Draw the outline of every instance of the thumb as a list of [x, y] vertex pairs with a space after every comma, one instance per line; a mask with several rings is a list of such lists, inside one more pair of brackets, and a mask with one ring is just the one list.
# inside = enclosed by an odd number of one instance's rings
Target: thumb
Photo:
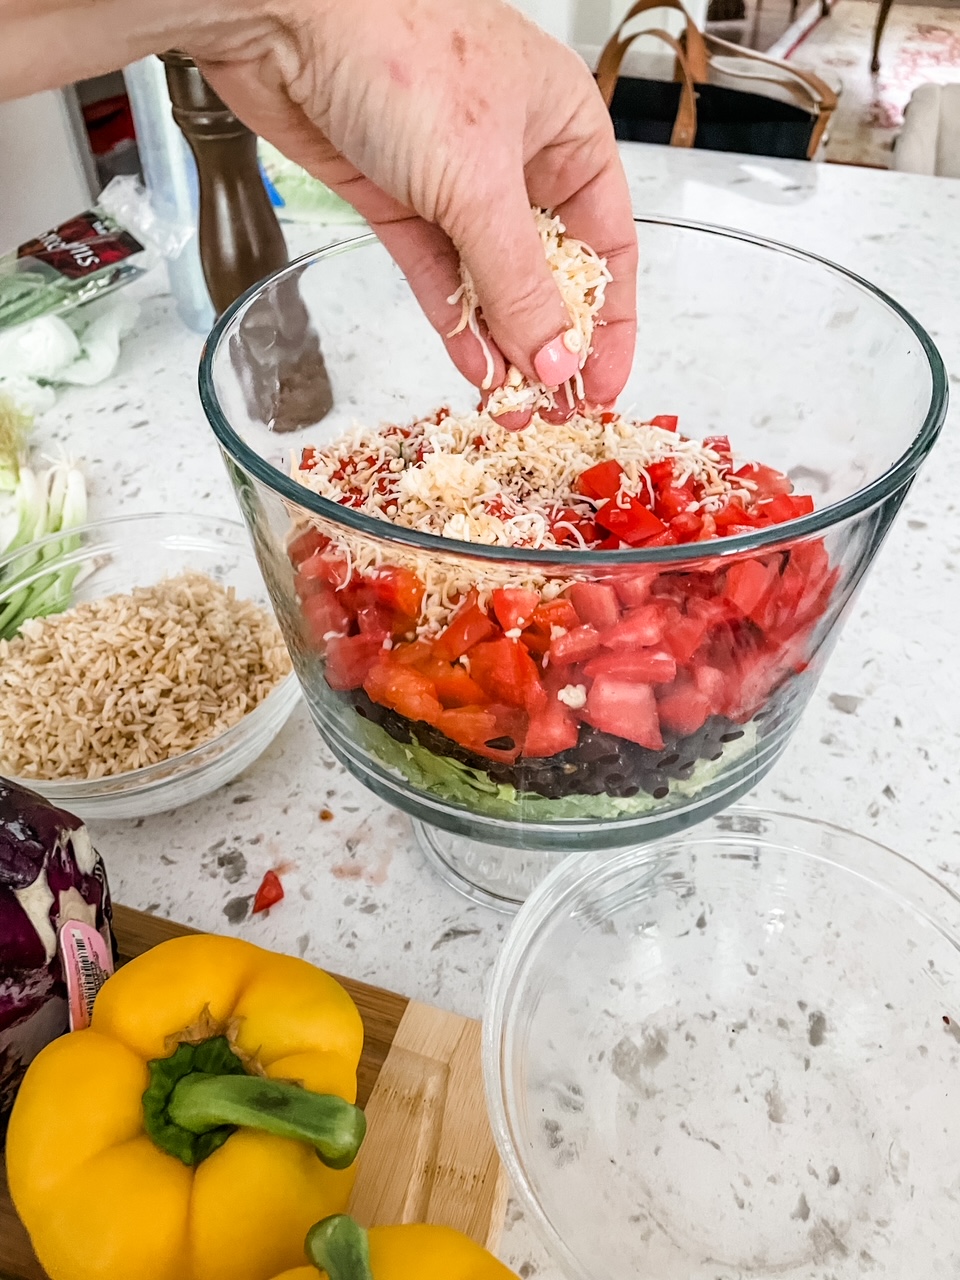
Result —
[[521, 179], [509, 192], [500, 193], [500, 201], [473, 200], [468, 211], [470, 220], [453, 238], [463, 263], [472, 278], [486, 325], [500, 352], [530, 380], [555, 388], [574, 375], [580, 365], [580, 352], [568, 350], [562, 336], [572, 328], [571, 319], [548, 266], [526, 190]]

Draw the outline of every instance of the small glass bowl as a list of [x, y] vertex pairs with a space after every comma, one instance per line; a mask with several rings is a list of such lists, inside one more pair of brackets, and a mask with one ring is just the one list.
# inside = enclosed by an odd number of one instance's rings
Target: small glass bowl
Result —
[[960, 1187], [960, 897], [909, 860], [865, 838], [817, 821], [736, 807], [682, 836], [626, 851], [574, 855], [552, 873], [520, 910], [494, 973], [485, 1022], [484, 1069], [495, 1138], [526, 1215], [560, 1265], [579, 1280], [858, 1280], [865, 1276], [942, 1278], [960, 1276], [960, 1241], [955, 1226]]
[[[57, 581], [73, 581], [61, 599], [50, 597], [45, 613], [59, 612], [75, 604], [153, 584], [189, 569], [200, 572], [269, 610], [269, 599], [244, 527], [235, 521], [179, 514], [152, 514], [115, 517], [51, 536], [0, 559], [0, 579], [43, 556], [34, 573], [11, 587], [0, 589], [0, 616], [15, 595], [53, 578], [50, 591], [57, 591]], [[280, 732], [300, 697], [300, 686], [292, 672], [260, 705], [220, 736], [177, 757], [113, 777], [98, 779], [14, 779], [84, 820], [137, 818], [179, 807], [220, 788], [256, 760]]]

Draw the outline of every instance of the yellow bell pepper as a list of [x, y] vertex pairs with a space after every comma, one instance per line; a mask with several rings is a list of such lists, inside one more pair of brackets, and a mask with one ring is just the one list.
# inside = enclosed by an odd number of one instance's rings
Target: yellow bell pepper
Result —
[[316, 1224], [307, 1235], [305, 1250], [313, 1265], [286, 1271], [274, 1280], [318, 1280], [317, 1271], [325, 1273], [329, 1280], [517, 1280], [516, 1275], [480, 1245], [462, 1233], [447, 1227], [422, 1224], [375, 1227], [366, 1232], [346, 1215], [333, 1215]]
[[10, 1193], [50, 1280], [265, 1280], [304, 1261], [303, 1236], [320, 1215], [344, 1210], [353, 1184], [353, 1164], [366, 1124], [354, 1102], [363, 1031], [359, 1013], [343, 987], [306, 961], [272, 953], [237, 939], [197, 935], [171, 940], [139, 956], [108, 979], [96, 998], [90, 1029], [70, 1033], [47, 1046], [30, 1065], [11, 1114], [6, 1153]]

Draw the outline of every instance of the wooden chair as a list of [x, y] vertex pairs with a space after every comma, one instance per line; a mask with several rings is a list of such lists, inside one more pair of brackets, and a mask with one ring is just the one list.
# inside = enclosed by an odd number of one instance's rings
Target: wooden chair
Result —
[[871, 71], [876, 74], [880, 68], [879, 52], [882, 36], [893, 0], [880, 0], [877, 18], [874, 30], [871, 63]]

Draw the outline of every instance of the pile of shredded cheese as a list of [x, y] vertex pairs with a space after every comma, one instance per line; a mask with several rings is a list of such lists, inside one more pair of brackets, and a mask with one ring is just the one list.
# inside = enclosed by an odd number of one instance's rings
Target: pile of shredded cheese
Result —
[[[571, 327], [563, 337], [569, 351], [579, 353], [581, 370], [591, 352], [595, 325], [603, 323], [596, 318], [603, 305], [606, 286], [612, 278], [605, 261], [588, 244], [567, 235], [560, 218], [534, 206], [533, 212], [547, 261], [570, 317]], [[509, 366], [504, 385], [492, 392], [487, 403], [488, 410], [495, 415], [550, 408], [555, 405], [555, 391], [539, 383], [530, 383], [515, 366]], [[462, 303], [462, 315], [459, 323], [449, 337], [469, 328], [481, 345], [486, 359], [486, 374], [481, 386], [484, 391], [490, 388], [494, 374], [493, 357], [479, 325], [482, 310], [474, 284], [466, 268], [461, 265], [461, 286], [449, 301]], [[568, 408], [583, 399], [584, 389], [579, 369], [574, 379], [563, 385]]]
[[[615, 458], [625, 470], [620, 493], [641, 496], [650, 490], [647, 466], [669, 459], [676, 460], [676, 484], [693, 477], [702, 495], [695, 508], [717, 509], [730, 497], [749, 499], [750, 482], [734, 477], [719, 454], [695, 440], [612, 413], [573, 416], [566, 424], [546, 424], [536, 416], [524, 432], [506, 432], [486, 411], [455, 416], [444, 410], [405, 427], [358, 428], [325, 449], [306, 447], [293, 467], [294, 479], [325, 498], [389, 523], [472, 544], [549, 549], [559, 548], [552, 517], [567, 509], [589, 517], [597, 503], [575, 492], [579, 475], [599, 462]], [[465, 593], [476, 588], [483, 606], [498, 585], [535, 588], [545, 601], [557, 597], [570, 583], [569, 574], [552, 574], [534, 565], [504, 564], [465, 558], [438, 550], [428, 554], [342, 528], [334, 539], [345, 560], [344, 581], [384, 565], [408, 567], [426, 584], [420, 635], [434, 635], [446, 625]], [[576, 547], [564, 547], [574, 557]]]
[[546, 424], [536, 417], [524, 432], [507, 432], [486, 411], [454, 416], [443, 411], [406, 427], [361, 428], [342, 438], [331, 449], [305, 449], [293, 471], [295, 480], [324, 497], [391, 523], [464, 542], [539, 549], [560, 547], [552, 525], [559, 512], [569, 509], [589, 518], [598, 504], [575, 491], [581, 473], [604, 460], [616, 459], [625, 471], [620, 493], [643, 498], [653, 497], [646, 468], [659, 461], [674, 460], [678, 486], [693, 478], [702, 496], [690, 509], [717, 509], [731, 496], [749, 498], [744, 481], [730, 474], [728, 461], [700, 442], [648, 424], [631, 421], [616, 413], [576, 414], [564, 424]]

